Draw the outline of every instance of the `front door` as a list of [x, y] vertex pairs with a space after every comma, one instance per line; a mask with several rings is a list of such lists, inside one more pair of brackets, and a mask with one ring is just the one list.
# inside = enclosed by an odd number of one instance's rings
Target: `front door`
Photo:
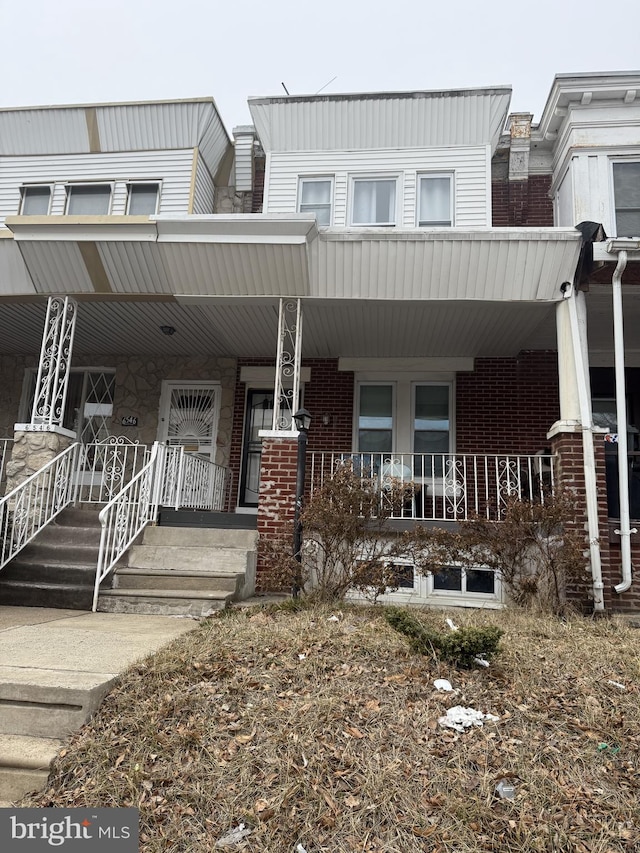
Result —
[[259, 436], [260, 430], [268, 430], [272, 428], [274, 399], [274, 390], [256, 390], [250, 389], [247, 395], [245, 426], [243, 449], [243, 460], [239, 496], [240, 506], [257, 508], [260, 484], [260, 469], [262, 446], [262, 440]]
[[158, 433], [158, 440], [174, 446], [183, 446], [185, 450], [214, 462], [216, 454], [216, 444], [220, 407], [221, 388], [219, 383], [199, 381], [163, 381], [162, 387]]

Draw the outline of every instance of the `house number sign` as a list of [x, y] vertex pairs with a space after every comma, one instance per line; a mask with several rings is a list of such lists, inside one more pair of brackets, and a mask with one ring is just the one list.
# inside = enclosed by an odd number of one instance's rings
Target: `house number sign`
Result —
[[121, 426], [131, 426], [133, 427], [138, 425], [138, 420], [137, 416], [123, 416], [121, 419]]

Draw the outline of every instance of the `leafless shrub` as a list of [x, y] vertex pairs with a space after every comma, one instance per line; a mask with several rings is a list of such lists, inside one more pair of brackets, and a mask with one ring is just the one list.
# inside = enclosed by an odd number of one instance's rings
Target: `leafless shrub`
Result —
[[570, 524], [576, 515], [574, 502], [569, 493], [546, 496], [544, 502], [532, 502], [513, 499], [508, 502], [500, 523], [478, 516], [460, 523], [458, 530], [428, 529], [419, 527], [403, 536], [403, 546], [423, 573], [445, 571], [452, 565], [472, 568], [480, 566], [492, 569], [499, 574], [511, 600], [518, 605], [556, 614], [563, 614], [567, 608], [566, 591], [568, 585], [583, 584], [587, 578], [584, 535]]

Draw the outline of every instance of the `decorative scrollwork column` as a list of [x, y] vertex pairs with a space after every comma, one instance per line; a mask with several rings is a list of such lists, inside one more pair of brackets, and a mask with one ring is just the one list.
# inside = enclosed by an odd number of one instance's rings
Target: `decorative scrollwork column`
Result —
[[290, 431], [294, 429], [293, 417], [299, 406], [299, 397], [301, 362], [302, 324], [301, 299], [280, 299], [279, 312], [278, 340], [274, 396], [273, 431]]
[[52, 427], [61, 427], [63, 422], [77, 311], [77, 303], [69, 297], [49, 297], [39, 363], [33, 407], [31, 415], [31, 424]]

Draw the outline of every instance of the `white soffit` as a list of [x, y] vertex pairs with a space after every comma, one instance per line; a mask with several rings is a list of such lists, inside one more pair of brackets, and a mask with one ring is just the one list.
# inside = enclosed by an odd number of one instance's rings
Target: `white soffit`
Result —
[[35, 289], [18, 246], [12, 238], [8, 237], [0, 240], [0, 295], [25, 295], [35, 293]]
[[312, 296], [334, 298], [517, 301], [560, 300], [560, 283], [573, 278], [581, 246], [581, 235], [574, 229], [486, 229], [473, 231], [423, 232], [371, 231], [367, 234], [328, 232], [322, 233], [317, 244], [317, 263], [312, 286]]
[[266, 151], [282, 151], [416, 147], [421, 148], [491, 144], [494, 151], [507, 116], [511, 94], [511, 87], [461, 90], [250, 98], [249, 107], [261, 142]]

